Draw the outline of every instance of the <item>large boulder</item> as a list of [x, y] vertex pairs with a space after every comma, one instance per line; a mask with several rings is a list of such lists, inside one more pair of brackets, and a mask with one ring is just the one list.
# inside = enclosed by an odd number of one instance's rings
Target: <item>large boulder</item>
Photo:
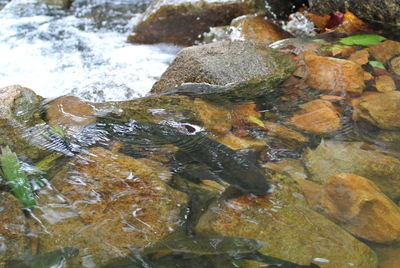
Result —
[[262, 1], [257, 0], [243, 1], [238, 0], [218, 1], [219, 0], [208, 1], [194, 0], [196, 1], [178, 0], [156, 0], [149, 6], [136, 26], [133, 34], [128, 37], [129, 42], [144, 43], [157, 43], [164, 42], [185, 45], [192, 45], [196, 40], [200, 40], [201, 34], [208, 31], [210, 27], [215, 26], [228, 25], [233, 18], [246, 14], [254, 13], [262, 7]]
[[[153, 93], [159, 93], [166, 92], [184, 83], [206, 83], [221, 86], [225, 86], [228, 84], [243, 84], [243, 94], [252, 97], [263, 92], [259, 92], [266, 84], [279, 82], [288, 77], [294, 69], [294, 65], [287, 55], [254, 42], [246, 41], [224, 41], [215, 43], [191, 47], [183, 49], [154, 86], [151, 91]], [[251, 85], [259, 83], [259, 87]]]
[[159, 164], [147, 159], [136, 159], [101, 148], [92, 148], [85, 154], [79, 155], [64, 166], [51, 180], [52, 187], [45, 187], [38, 194], [37, 206], [32, 213], [36, 216], [31, 219], [32, 231], [40, 238], [38, 253], [47, 252], [62, 247], [74, 247], [80, 249], [80, 254], [74, 261], [99, 265], [106, 263], [115, 256], [123, 256], [129, 254], [128, 247], [142, 247], [156, 242], [169, 234], [182, 224], [181, 217], [188, 200], [186, 195], [170, 187], [166, 183], [171, 177], [170, 172]]
[[346, 142], [324, 141], [314, 150], [308, 149], [303, 154], [302, 159], [310, 175], [310, 179], [316, 183], [323, 184], [331, 177], [340, 173], [350, 173], [367, 178], [375, 183], [384, 194], [393, 199], [400, 198], [400, 160], [391, 156], [372, 150], [366, 150], [362, 149], [363, 142]]
[[205, 235], [211, 234], [255, 239], [263, 243], [264, 247], [259, 250], [260, 253], [296, 263], [300, 265], [306, 265], [315, 264], [322, 268], [351, 267], [377, 267], [377, 259], [372, 250], [339, 227], [308, 207], [300, 190], [294, 181], [285, 176], [275, 175], [271, 182], [276, 187], [273, 192], [264, 196], [258, 196], [246, 195], [236, 198], [218, 201], [210, 205], [208, 209], [201, 217], [195, 230], [200, 234]]
[[347, 9], [354, 13], [358, 17], [364, 20], [372, 22], [378, 22], [390, 24], [400, 25], [400, 19], [398, 15], [400, 12], [400, 0], [382, 0], [378, 1], [372, 0], [309, 0], [310, 7], [312, 12], [323, 14], [328, 14], [332, 12], [340, 10], [344, 12], [346, 8]]

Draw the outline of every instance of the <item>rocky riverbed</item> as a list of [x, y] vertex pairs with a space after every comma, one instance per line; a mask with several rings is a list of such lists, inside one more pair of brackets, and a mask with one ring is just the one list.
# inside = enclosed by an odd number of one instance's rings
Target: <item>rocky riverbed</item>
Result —
[[[313, 0], [310, 10], [299, 9], [295, 15], [313, 24], [316, 36], [303, 38], [283, 30], [277, 20], [266, 19], [265, 14], [277, 9], [276, 18], [282, 18], [297, 10], [280, 10], [270, 0], [268, 8], [256, 1], [180, 1], [156, 0], [145, 11], [127, 41], [132, 42], [170, 42], [186, 46], [178, 54], [145, 97], [122, 101], [92, 102], [73, 96], [62, 96], [55, 99], [42, 98], [32, 89], [17, 85], [0, 88], [1, 191], [0, 196], [0, 267], [126, 267], [322, 267], [397, 268], [400, 264], [400, 96], [399, 43], [387, 32], [374, 30], [368, 19], [373, 15], [356, 9], [343, 14], [343, 20], [338, 22], [337, 15], [317, 14], [318, 2]], [[303, 1], [286, 1], [301, 7]], [[391, 1], [384, 1], [390, 9]]]

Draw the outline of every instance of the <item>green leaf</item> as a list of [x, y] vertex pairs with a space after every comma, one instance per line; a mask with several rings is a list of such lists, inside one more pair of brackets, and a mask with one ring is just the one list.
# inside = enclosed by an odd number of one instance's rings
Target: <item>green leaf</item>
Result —
[[374, 34], [357, 34], [359, 35], [354, 35], [343, 38], [339, 40], [340, 43], [346, 45], [357, 45], [368, 46], [372, 45], [377, 44], [385, 40], [386, 40], [386, 38], [382, 36]]
[[369, 64], [373, 67], [382, 69], [386, 70], [385, 66], [380, 62], [378, 61], [369, 61]]
[[263, 128], [265, 128], [265, 126], [263, 122], [259, 119], [253, 116], [249, 116], [249, 120], [254, 123]]
[[8, 146], [2, 149], [2, 153], [0, 156], [0, 161], [3, 174], [6, 181], [7, 179], [9, 185], [17, 199], [22, 203], [25, 208], [31, 208], [35, 205], [35, 201], [33, 192], [27, 176], [22, 169], [16, 154], [11, 151]]

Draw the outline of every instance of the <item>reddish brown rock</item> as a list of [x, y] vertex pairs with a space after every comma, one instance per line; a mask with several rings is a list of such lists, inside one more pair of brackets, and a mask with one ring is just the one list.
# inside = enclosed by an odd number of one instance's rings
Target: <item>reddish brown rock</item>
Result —
[[375, 78], [375, 89], [376, 87], [377, 91], [382, 92], [392, 91], [396, 90], [396, 86], [395, 82], [391, 76], [389, 75], [382, 75]]
[[372, 56], [377, 60], [383, 63], [385, 63], [398, 54], [400, 54], [400, 42], [398, 42], [390, 40], [387, 40], [383, 42], [369, 47], [369, 51]]
[[192, 45], [195, 41], [200, 39], [201, 34], [208, 31], [210, 27], [224, 25], [228, 25], [235, 17], [256, 12], [258, 8], [257, 1], [240, 1], [236, 0], [232, 1], [197, 1], [175, 0], [157, 0], [147, 8], [139, 22], [134, 29], [134, 33], [130, 35], [128, 39], [130, 42], [151, 44], [164, 42], [182, 45]]
[[248, 138], [238, 137], [234, 135], [227, 135], [217, 139], [217, 141], [229, 147], [234, 150], [246, 149], [249, 148], [257, 150], [261, 150], [265, 148], [266, 146], [266, 140]]
[[338, 91], [342, 91], [351, 93], [360, 94], [365, 87], [364, 80], [364, 71], [360, 66], [352, 61], [328, 57], [319, 56], [309, 53], [305, 55], [305, 62], [308, 68], [308, 75], [306, 81], [307, 84], [312, 87], [323, 90]]
[[244, 103], [237, 105], [234, 106], [232, 110], [232, 115], [233, 123], [234, 125], [238, 125], [251, 124], [250, 116], [252, 116], [258, 119], [262, 118], [261, 117], [261, 113], [260, 113], [255, 109], [257, 108], [255, 103], [250, 102], [248, 103]]
[[295, 141], [300, 143], [304, 143], [309, 141], [307, 137], [306, 137], [300, 133], [290, 129], [282, 125], [275, 123], [267, 121], [263, 121], [265, 128], [268, 132], [268, 135], [274, 137], [278, 137], [285, 140]]
[[371, 241], [381, 243], [386, 243], [394, 241], [400, 238], [400, 208], [380, 191], [378, 187], [371, 181], [367, 179], [353, 174], [342, 173], [334, 176], [327, 180], [323, 187], [320, 186], [314, 187], [307, 184], [304, 191], [308, 201], [311, 206], [331, 219], [353, 234], [361, 238]]
[[329, 101], [321, 100], [315, 100], [304, 104], [300, 106], [301, 110], [289, 120], [299, 129], [314, 133], [320, 134], [332, 132], [338, 130], [341, 126], [341, 124], [339, 116], [333, 105]]

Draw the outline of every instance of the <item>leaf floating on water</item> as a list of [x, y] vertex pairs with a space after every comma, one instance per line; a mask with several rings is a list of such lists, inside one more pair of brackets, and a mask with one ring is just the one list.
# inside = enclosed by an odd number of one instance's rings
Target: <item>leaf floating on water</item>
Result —
[[249, 116], [249, 120], [254, 123], [261, 127], [261, 128], [265, 128], [265, 124], [259, 119], [253, 116]]
[[163, 241], [160, 242], [143, 250], [143, 254], [176, 252], [181, 253], [187, 253], [205, 255], [213, 255], [226, 254], [233, 255], [254, 252], [263, 247], [263, 244], [255, 240], [236, 237], [210, 236], [206, 237], [190, 237], [182, 239]]
[[385, 40], [386, 40], [386, 38], [382, 36], [374, 34], [356, 34], [358, 35], [354, 35], [343, 38], [339, 40], [340, 43], [346, 45], [357, 45], [368, 46], [377, 44]]
[[369, 61], [369, 63], [372, 67], [386, 70], [385, 66], [383, 65], [384, 64], [378, 61]]
[[31, 208], [35, 205], [35, 201], [33, 192], [27, 176], [21, 168], [21, 166], [16, 154], [12, 152], [8, 146], [2, 149], [2, 153], [0, 156], [0, 160], [2, 172], [4, 179], [8, 181], [8, 183], [17, 199], [22, 203], [25, 208]]

